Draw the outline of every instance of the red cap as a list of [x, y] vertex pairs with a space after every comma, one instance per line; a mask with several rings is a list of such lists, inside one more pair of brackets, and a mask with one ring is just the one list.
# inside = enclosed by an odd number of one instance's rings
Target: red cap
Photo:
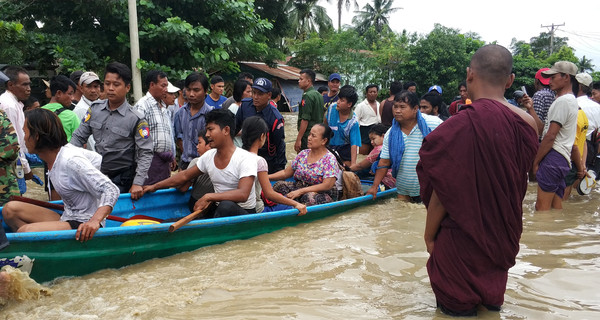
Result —
[[549, 78], [545, 78], [542, 76], [542, 72], [548, 70], [550, 70], [550, 68], [543, 68], [541, 69], [540, 69], [536, 72], [535, 79], [539, 80], [542, 84], [548, 86], [549, 84]]

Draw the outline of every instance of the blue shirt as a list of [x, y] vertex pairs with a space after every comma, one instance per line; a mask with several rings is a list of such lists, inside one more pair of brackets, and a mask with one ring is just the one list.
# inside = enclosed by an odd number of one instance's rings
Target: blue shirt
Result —
[[205, 129], [206, 124], [205, 115], [210, 111], [214, 109], [213, 107], [207, 104], [206, 99], [203, 107], [198, 112], [192, 116], [189, 103], [186, 103], [177, 113], [175, 117], [174, 126], [175, 140], [181, 139], [183, 144], [183, 151], [181, 157], [182, 161], [187, 162], [191, 162], [191, 160], [199, 156], [196, 148], [198, 141], [198, 132]]
[[286, 153], [284, 122], [283, 117], [277, 109], [269, 103], [263, 110], [257, 111], [251, 98], [244, 98], [236, 114], [236, 132], [241, 131], [242, 124], [245, 119], [252, 116], [260, 116], [267, 124], [269, 130], [267, 134], [267, 140], [263, 146], [258, 151], [258, 155], [262, 157], [267, 161], [269, 169], [269, 173], [273, 173], [285, 168], [287, 162]]
[[361, 146], [360, 126], [354, 113], [342, 123], [339, 122], [339, 113], [337, 109], [337, 104], [334, 104], [329, 107], [327, 114], [327, 121], [334, 134], [329, 144], [333, 146], [345, 145], [349, 144], [353, 146]]
[[221, 95], [217, 101], [213, 100], [211, 96], [209, 95], [207, 95], [205, 101], [205, 103], [214, 108], [215, 109], [221, 109], [223, 104], [227, 99], [228, 98], [222, 95]]

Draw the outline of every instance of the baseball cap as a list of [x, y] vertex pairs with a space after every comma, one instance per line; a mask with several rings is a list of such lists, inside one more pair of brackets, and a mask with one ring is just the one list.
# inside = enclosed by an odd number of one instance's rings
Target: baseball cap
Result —
[[167, 92], [170, 93], [175, 93], [181, 90], [179, 89], [181, 88], [179, 88], [175, 86], [169, 81], [168, 82]]
[[80, 70], [79, 70], [72, 72], [69, 77], [74, 83], [79, 84], [80, 78], [84, 71]]
[[539, 80], [542, 84], [548, 86], [549, 84], [549, 79], [542, 76], [542, 72], [549, 70], [551, 70], [548, 68], [541, 68], [536, 72], [535, 79]]
[[336, 79], [340, 81], [341, 81], [341, 77], [340, 74], [336, 73], [332, 73], [329, 77], [329, 80], [327, 81], [332, 81]]
[[548, 78], [555, 74], [559, 73], [563, 73], [575, 76], [577, 73], [577, 67], [574, 63], [567, 61], [558, 61], [548, 70], [542, 72], [542, 76], [546, 78]]
[[259, 78], [255, 80], [252, 86], [252, 88], [253, 88], [257, 89], [263, 92], [271, 92], [272, 90], [272, 85], [271, 81], [265, 78]]
[[593, 80], [591, 76], [589, 74], [585, 73], [580, 73], [576, 75], [576, 80], [581, 84], [587, 87], [590, 87], [592, 84]]
[[520, 90], [515, 90], [513, 94], [513, 98], [516, 100], [522, 98], [524, 96], [524, 92]]
[[0, 71], [0, 82], [5, 82], [9, 80], [9, 79], [4, 73]]
[[93, 72], [84, 72], [81, 76], [79, 81], [79, 85], [88, 84], [89, 84], [95, 81], [100, 81], [99, 77]]
[[439, 93], [442, 94], [442, 88], [438, 85], [434, 85], [432, 86], [428, 89], [428, 93], [429, 92], [433, 90], [435, 90]]
[[48, 81], [44, 79], [42, 79], [43, 83], [47, 86], [45, 87], [48, 87], [49, 89], [50, 85], [49, 81]]

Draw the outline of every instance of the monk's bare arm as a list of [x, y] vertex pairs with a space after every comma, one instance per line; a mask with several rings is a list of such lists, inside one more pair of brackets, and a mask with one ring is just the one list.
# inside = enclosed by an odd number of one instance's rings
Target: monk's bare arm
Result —
[[432, 193], [430, 201], [427, 210], [426, 223], [425, 227], [424, 238], [427, 248], [428, 253], [432, 254], [436, 236], [441, 224], [442, 220], [447, 214], [445, 209], [434, 190]]

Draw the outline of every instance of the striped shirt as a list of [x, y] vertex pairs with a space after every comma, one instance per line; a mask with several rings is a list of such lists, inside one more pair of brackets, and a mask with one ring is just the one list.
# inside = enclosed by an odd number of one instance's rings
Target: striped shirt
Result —
[[[403, 131], [402, 133], [405, 145], [405, 149], [401, 160], [396, 178], [396, 182], [397, 194], [406, 195], [413, 197], [420, 195], [420, 187], [416, 171], [416, 167], [419, 160], [419, 151], [421, 147], [423, 139], [423, 135], [417, 125], [415, 125], [408, 136]], [[390, 128], [386, 133], [384, 137], [383, 146], [380, 155], [380, 159], [390, 159], [389, 144]], [[422, 114], [428, 126], [433, 131], [442, 121], [439, 117]]]
[[548, 111], [551, 105], [555, 99], [555, 93], [548, 88], [542, 88], [534, 94], [532, 98], [533, 102], [533, 106], [536, 113], [542, 122], [545, 122], [547, 117]]
[[174, 152], [175, 151], [173, 127], [172, 125], [170, 112], [162, 102], [157, 102], [149, 92], [137, 102], [134, 108], [143, 114], [145, 117], [150, 129], [150, 137], [152, 138], [154, 147], [153, 152]]

